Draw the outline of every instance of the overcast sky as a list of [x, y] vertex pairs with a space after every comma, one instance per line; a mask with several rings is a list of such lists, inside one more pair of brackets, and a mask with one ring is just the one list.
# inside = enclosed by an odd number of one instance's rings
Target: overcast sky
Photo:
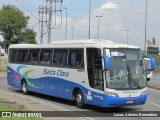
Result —
[[[96, 17], [94, 17], [98, 15], [103, 17], [99, 19], [100, 21], [100, 38], [110, 40], [114, 42], [121, 43], [127, 43], [127, 32], [124, 30], [129, 30], [128, 40], [129, 44], [135, 45], [141, 47], [143, 50], [144, 46], [144, 42], [145, 36], [144, 38], [145, 24], [145, 8], [146, 0], [91, 0], [92, 4], [91, 9], [91, 38], [97, 38], [98, 28], [98, 21]], [[88, 22], [89, 0], [63, 0], [62, 7], [68, 7], [68, 30], [67, 39], [71, 39], [72, 37], [71, 27], [76, 27], [73, 31], [73, 35], [74, 39], [88, 39]], [[37, 33], [37, 42], [39, 43], [40, 39], [38, 19], [38, 9], [40, 5], [46, 6], [46, 0], [0, 0], [0, 6], [7, 4], [13, 4], [21, 10], [27, 15], [30, 16], [29, 27], [34, 29]], [[148, 0], [148, 4], [147, 35], [147, 39], [151, 40], [154, 36], [158, 45], [160, 45], [160, 0]], [[65, 39], [65, 10], [63, 10], [62, 14], [62, 26], [58, 29], [52, 30], [52, 41], [61, 40]], [[57, 27], [60, 22], [60, 14], [57, 14]], [[44, 41], [47, 41], [47, 33], [45, 35]], [[57, 8], [59, 8], [59, 4], [57, 4]], [[55, 21], [53, 18], [53, 22]]]

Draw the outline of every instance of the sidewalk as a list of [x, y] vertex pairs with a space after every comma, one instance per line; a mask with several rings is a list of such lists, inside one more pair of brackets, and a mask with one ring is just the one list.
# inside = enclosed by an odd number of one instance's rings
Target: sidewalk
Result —
[[5, 72], [1, 72], [0, 70], [0, 76], [7, 76], [7, 73]]
[[[22, 95], [15, 95], [7, 93], [4, 92], [0, 90], [0, 98], [5, 99], [10, 102], [14, 103], [14, 102], [18, 105], [22, 106], [26, 106], [24, 107], [31, 111], [63, 111], [61, 112], [56, 112], [56, 115], [54, 116], [58, 115], [56, 116], [60, 116], [62, 117], [43, 117], [42, 120], [54, 120], [52, 119], [61, 120], [82, 120], [82, 118], [80, 117], [75, 117], [75, 115], [71, 112], [66, 112], [62, 109], [59, 108], [55, 106], [52, 106], [46, 103], [44, 103], [41, 101], [30, 99], [26, 94], [26, 96]], [[0, 77], [8, 76], [7, 75], [7, 73], [5, 72], [0, 71]], [[60, 114], [62, 115], [59, 115]], [[66, 117], [67, 116], [69, 117]]]
[[75, 115], [71, 112], [66, 112], [60, 108], [59, 108], [55, 106], [50, 106], [49, 104], [45, 103], [41, 102], [43, 101], [38, 101], [37, 99], [37, 101], [33, 99], [30, 99], [29, 97], [22, 95], [15, 95], [3, 92], [4, 91], [0, 91], [0, 98], [8, 100], [9, 102], [16, 103], [18, 105], [23, 106], [28, 109], [32, 111], [61, 111], [63, 112], [58, 112], [60, 113], [56, 112], [56, 114], [57, 116], [61, 116], [62, 117], [44, 117], [40, 119], [45, 120], [55, 120], [53, 119], [60, 120], [82, 120], [82, 118], [80, 117], [74, 117], [77, 115]]
[[156, 84], [152, 85], [154, 84], [148, 84], [148, 87], [151, 88], [155, 89], [160, 90], [160, 86], [158, 85], [154, 85]]

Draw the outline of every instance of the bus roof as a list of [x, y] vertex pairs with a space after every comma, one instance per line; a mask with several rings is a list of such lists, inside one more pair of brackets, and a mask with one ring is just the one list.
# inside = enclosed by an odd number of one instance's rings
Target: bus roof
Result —
[[53, 48], [59, 47], [64, 48], [69, 47], [73, 48], [82, 47], [88, 47], [103, 48], [128, 48], [139, 49], [139, 47], [130, 45], [122, 44], [118, 44], [113, 42], [109, 40], [96, 40], [93, 39], [89, 40], [73, 40], [57, 41], [53, 42], [50, 44], [14, 44], [10, 45], [9, 49], [10, 48], [51, 48], [55, 47]]

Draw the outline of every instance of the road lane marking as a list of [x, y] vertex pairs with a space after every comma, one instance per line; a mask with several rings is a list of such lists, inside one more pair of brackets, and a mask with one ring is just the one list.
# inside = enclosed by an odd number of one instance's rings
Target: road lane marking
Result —
[[[79, 117], [83, 120], [87, 119], [90, 120], [95, 120], [89, 117], [87, 117], [83, 115], [72, 111], [64, 108], [57, 105], [56, 105], [42, 101], [35, 98], [31, 98], [26, 96], [13, 93], [1, 91], [0, 89], [0, 92], [6, 94], [10, 95], [14, 95], [25, 99], [29, 99], [35, 102], [37, 102], [41, 104], [46, 106], [50, 106], [55, 108], [59, 108], [61, 110], [65, 112], [66, 111], [72, 112], [69, 114], [75, 115], [73, 116]], [[77, 115], [79, 116], [76, 116]], [[85, 118], [82, 118], [83, 117]]]
[[0, 75], [0, 77], [6, 77], [6, 75]]
[[147, 88], [152, 91], [160, 92], [159, 90], [153, 89], [151, 88]]
[[154, 103], [149, 101], [146, 102], [149, 103], [158, 107], [160, 107], [160, 105]]

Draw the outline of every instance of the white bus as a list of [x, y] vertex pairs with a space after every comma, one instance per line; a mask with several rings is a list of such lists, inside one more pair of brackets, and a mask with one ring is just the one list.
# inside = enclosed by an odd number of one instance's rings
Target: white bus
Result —
[[[20, 44], [10, 45], [9, 50], [8, 73], [8, 85], [21, 89], [24, 94], [26, 94], [30, 91], [44, 94], [75, 101], [77, 107], [82, 107], [86, 104], [88, 104], [107, 108], [110, 107], [116, 107], [134, 105], [140, 105], [146, 103], [147, 93], [147, 80], [145, 67], [143, 64], [143, 59], [140, 48], [133, 46], [113, 43], [113, 42], [106, 40], [83, 40], [79, 41], [71, 41], [55, 42], [52, 44], [48, 45]], [[151, 63], [152, 65], [150, 69], [154, 69], [154, 61], [155, 60], [151, 59]]]

